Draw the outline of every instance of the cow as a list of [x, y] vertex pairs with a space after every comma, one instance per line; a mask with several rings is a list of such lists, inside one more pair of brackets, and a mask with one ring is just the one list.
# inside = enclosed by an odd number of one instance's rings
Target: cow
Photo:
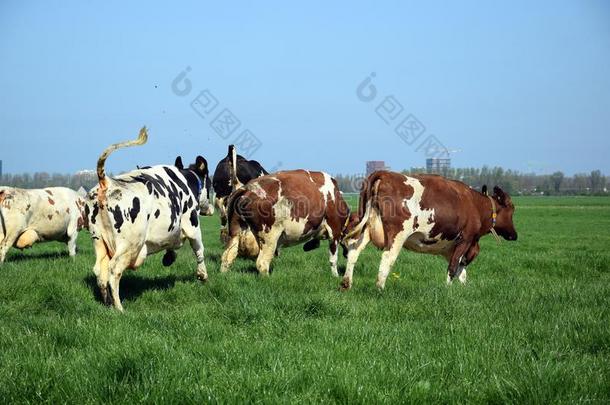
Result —
[[376, 284], [379, 289], [384, 289], [387, 277], [402, 248], [418, 252], [443, 256], [448, 261], [447, 280], [449, 285], [457, 276], [462, 283], [466, 282], [466, 267], [479, 255], [479, 239], [489, 233], [500, 236], [509, 241], [517, 241], [517, 234], [512, 219], [515, 208], [509, 195], [496, 185], [493, 190], [493, 195], [489, 196], [485, 185], [483, 192], [478, 192], [461, 182], [447, 179], [440, 176], [423, 174], [410, 176], [388, 171], [378, 171], [371, 174], [364, 183], [360, 195], [358, 213], [352, 214], [344, 231], [342, 242], [347, 249], [347, 266], [341, 285], [341, 289], [349, 289], [352, 285], [353, 270], [359, 255], [369, 241], [383, 251]]
[[[227, 156], [219, 162], [214, 173], [213, 180], [213, 186], [215, 194], [215, 204], [219, 211], [221, 222], [220, 240], [226, 245], [229, 241], [226, 217], [226, 205], [229, 195], [234, 191], [242, 187], [252, 179], [269, 174], [256, 160], [248, 160], [237, 154], [234, 145], [229, 145]], [[257, 257], [259, 252], [258, 245], [254, 236], [250, 231], [240, 233], [238, 245], [238, 255], [244, 257], [249, 257], [253, 258]]]
[[0, 189], [0, 264], [4, 263], [8, 250], [13, 246], [19, 249], [30, 248], [35, 242], [58, 241], [67, 242], [69, 255], [73, 257], [76, 253], [76, 243], [79, 231], [86, 226], [85, 201], [72, 189], [61, 187], [52, 187], [41, 189], [7, 188]]
[[182, 246], [185, 240], [189, 241], [197, 262], [197, 277], [204, 282], [208, 278], [204, 258], [204, 250], [200, 228], [199, 215], [210, 215], [213, 211], [209, 202], [209, 192], [206, 188], [208, 177], [207, 161], [201, 156], [197, 156], [195, 163], [183, 168], [181, 157], [176, 158], [174, 166], [160, 165], [134, 170], [112, 178], [106, 176], [104, 165], [109, 155], [117, 149], [146, 143], [148, 135], [145, 127], [140, 130], [138, 139], [112, 145], [103, 152], [97, 163], [97, 173], [99, 184], [88, 193], [87, 212], [96, 257], [96, 261], [93, 269], [102, 299], [107, 304], [113, 304], [117, 310], [124, 311], [119, 296], [119, 283], [124, 270], [137, 268], [142, 265], [146, 257], [162, 250], [167, 250], [163, 263], [169, 266], [175, 257], [174, 251]]
[[249, 231], [253, 233], [260, 248], [256, 261], [256, 267], [260, 275], [268, 275], [270, 264], [277, 247], [293, 245], [305, 242], [306, 250], [317, 248], [320, 239], [329, 239], [330, 262], [332, 274], [338, 277], [337, 266], [337, 253], [343, 228], [349, 215], [349, 208], [342, 197], [335, 180], [327, 173], [303, 170], [292, 170], [279, 172], [253, 179], [242, 188], [237, 190], [230, 196], [227, 206], [227, 217], [229, 241], [222, 257], [221, 272], [227, 272], [238, 254], [238, 242], [241, 233]]
[[242, 156], [237, 154], [234, 145], [229, 145], [227, 156], [219, 161], [214, 173], [212, 183], [215, 196], [215, 204], [219, 211], [223, 227], [226, 222], [226, 204], [228, 196], [235, 190], [242, 187], [252, 179], [269, 174], [256, 160], [247, 160]]

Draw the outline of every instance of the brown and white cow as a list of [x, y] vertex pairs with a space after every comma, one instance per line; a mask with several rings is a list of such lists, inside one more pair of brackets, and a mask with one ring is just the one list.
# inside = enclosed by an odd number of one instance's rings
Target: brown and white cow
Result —
[[35, 242], [54, 241], [67, 242], [70, 256], [74, 256], [76, 252], [76, 242], [79, 230], [86, 226], [86, 216], [84, 211], [85, 201], [73, 190], [61, 187], [54, 187], [42, 189], [23, 189], [6, 187], [0, 190], [0, 264], [4, 262], [8, 250], [13, 246], [20, 249], [31, 247]]
[[463, 284], [466, 280], [466, 266], [474, 260], [479, 252], [479, 241], [482, 236], [494, 232], [508, 240], [517, 240], [517, 234], [512, 221], [514, 206], [508, 194], [496, 186], [492, 196], [479, 192], [461, 182], [447, 179], [440, 176], [427, 174], [409, 176], [387, 171], [376, 171], [368, 177], [361, 190], [358, 214], [352, 214], [344, 232], [343, 244], [348, 248], [347, 265], [341, 288], [348, 289], [352, 286], [353, 270], [359, 255], [369, 241], [383, 251], [377, 279], [377, 287], [383, 290], [388, 275], [402, 248], [422, 253], [441, 255], [449, 262], [447, 280], [449, 284], [456, 276]]
[[226, 272], [237, 256], [239, 247], [239, 236], [250, 229], [255, 236], [260, 248], [256, 263], [259, 274], [268, 275], [269, 267], [277, 247], [292, 245], [309, 241], [304, 247], [305, 251], [318, 245], [320, 239], [329, 239], [330, 261], [332, 274], [338, 277], [337, 266], [337, 254], [343, 227], [349, 215], [349, 208], [342, 197], [335, 180], [327, 173], [301, 170], [279, 172], [254, 179], [231, 195], [228, 205], [227, 216], [230, 240], [222, 256], [221, 272]]
[[[215, 202], [221, 219], [220, 240], [227, 248], [229, 240], [227, 221], [227, 205], [229, 197], [231, 193], [247, 184], [251, 179], [269, 174], [256, 160], [247, 160], [242, 156], [237, 154], [235, 145], [229, 145], [227, 156], [219, 162], [214, 173], [212, 184], [213, 184], [215, 196]], [[238, 245], [238, 256], [243, 257], [256, 258], [259, 253], [259, 248], [256, 240], [254, 236], [250, 231], [240, 233]]]

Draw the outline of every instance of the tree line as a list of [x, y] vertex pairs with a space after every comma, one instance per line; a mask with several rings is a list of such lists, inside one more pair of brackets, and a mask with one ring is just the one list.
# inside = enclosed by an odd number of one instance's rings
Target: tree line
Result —
[[51, 174], [44, 172], [37, 172], [32, 174], [28, 173], [15, 174], [5, 173], [0, 179], [0, 185], [21, 188], [34, 188], [57, 187], [66, 187], [77, 190], [81, 187], [88, 191], [98, 183], [97, 175], [93, 172], [82, 172], [74, 174], [65, 174], [55, 173]]
[[[506, 170], [500, 167], [489, 167], [485, 166], [481, 168], [450, 168], [437, 173], [445, 177], [461, 181], [474, 188], [479, 189], [484, 185], [492, 186], [497, 185], [501, 187], [510, 194], [519, 195], [608, 195], [607, 179], [598, 169], [588, 173], [580, 173], [569, 177], [560, 171], [550, 174], [523, 173], [512, 170]], [[335, 176], [340, 189], [344, 192], [359, 192], [364, 175], [344, 175], [340, 174]], [[426, 173], [426, 168], [416, 167], [401, 172], [408, 175], [422, 173]]]
[[[474, 188], [480, 189], [485, 184], [489, 186], [498, 185], [510, 194], [521, 195], [608, 195], [607, 179], [599, 170], [567, 176], [559, 171], [549, 174], [522, 173], [497, 167], [490, 168], [486, 166], [480, 168], [455, 168], [445, 169], [440, 175], [453, 179], [459, 180]], [[77, 190], [82, 187], [87, 191], [97, 184], [97, 175], [93, 172], [82, 172], [74, 174], [66, 174], [37, 172], [33, 174], [28, 173], [16, 174], [3, 174], [0, 180], [0, 185], [23, 188], [40, 188], [56, 186], [68, 187]], [[365, 175], [351, 175], [339, 174], [334, 176], [342, 192], [359, 192]], [[401, 172], [405, 174], [426, 173], [426, 168], [412, 168]]]

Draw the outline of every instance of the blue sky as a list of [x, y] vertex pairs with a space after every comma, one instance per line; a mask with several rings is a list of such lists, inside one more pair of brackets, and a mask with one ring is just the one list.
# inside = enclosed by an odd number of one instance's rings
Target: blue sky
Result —
[[[126, 171], [138, 164], [172, 163], [178, 153], [190, 162], [200, 153], [213, 165], [226, 154], [226, 146], [247, 128], [262, 144], [251, 156], [268, 168], [310, 168], [336, 173], [361, 173], [366, 160], [385, 160], [394, 170], [424, 165], [426, 150], [418, 146], [432, 134], [452, 153], [454, 167], [488, 165], [544, 173], [561, 170], [569, 174], [599, 169], [610, 175], [610, 7], [609, 1], [469, 2], [316, 2], [191, 2], [154, 5], [149, 2], [28, 2], [0, 1], [0, 155], [6, 172], [68, 172], [94, 168], [97, 157], [108, 144], [135, 137], [141, 124], [150, 128], [148, 145], [115, 153], [108, 162], [110, 172]], [[393, 132], [398, 122], [411, 113], [426, 129], [410, 146]], [[209, 124], [226, 107], [242, 124], [223, 140]], [[389, 95], [404, 107], [388, 125], [376, 114], [376, 108]], [[203, 119], [189, 105], [205, 89], [219, 104]], [[377, 98], [365, 103], [357, 97], [356, 88], [373, 71]], [[172, 90], [172, 81], [188, 66], [191, 92], [181, 97]]]

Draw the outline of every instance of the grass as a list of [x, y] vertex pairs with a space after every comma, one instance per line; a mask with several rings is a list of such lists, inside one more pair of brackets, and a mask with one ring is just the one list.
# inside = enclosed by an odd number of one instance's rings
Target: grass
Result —
[[218, 273], [222, 249], [218, 237], [218, 217], [202, 218], [209, 282], [204, 285], [195, 280], [195, 262], [188, 247], [182, 249], [173, 267], [162, 268], [160, 255], [150, 257], [139, 271], [126, 273], [121, 285], [126, 313], [120, 314], [96, 300], [92, 245], [87, 233], [79, 235], [79, 255], [74, 260], [65, 255], [65, 245], [54, 243], [37, 245], [24, 253], [13, 249], [0, 272], [0, 402], [96, 403], [155, 402], [191, 403], [278, 402], [487, 402], [587, 402], [608, 403], [610, 399], [610, 198], [515, 198], [519, 242], [498, 244], [490, 237], [484, 238], [481, 256], [469, 267], [469, 285], [445, 286], [445, 263], [442, 259], [403, 251], [383, 293], [373, 287], [381, 253], [370, 247], [362, 254], [355, 272], [353, 291], [342, 293], [337, 290], [339, 281], [331, 276], [325, 247], [305, 254], [299, 246], [284, 249], [273, 263], [274, 273], [264, 280], [252, 272], [254, 262], [238, 259], [229, 275]]

